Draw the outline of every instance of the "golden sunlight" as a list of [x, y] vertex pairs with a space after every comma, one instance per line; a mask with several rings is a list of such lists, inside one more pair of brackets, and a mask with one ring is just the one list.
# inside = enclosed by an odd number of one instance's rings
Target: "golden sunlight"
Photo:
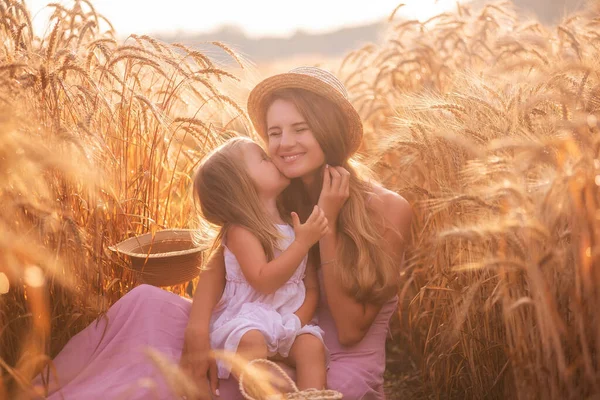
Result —
[[10, 288], [10, 284], [8, 278], [5, 273], [1, 272], [0, 273], [0, 294], [7, 294]]
[[[405, 4], [396, 12], [396, 17], [424, 20], [443, 12], [456, 8], [457, 2], [467, 3], [472, 0], [380, 0], [369, 3], [354, 3], [346, 5], [336, 1], [305, 0], [301, 2], [273, 2], [269, 0], [256, 0], [252, 1], [228, 0], [213, 2], [209, 8], [202, 2], [193, 2], [185, 0], [171, 0], [166, 8], [163, 3], [138, 0], [129, 0], [125, 2], [110, 0], [98, 0], [93, 3], [96, 11], [107, 17], [120, 35], [152, 33], [194, 32], [201, 33], [211, 32], [224, 26], [238, 27], [249, 37], [256, 38], [266, 36], [282, 37], [291, 35], [298, 30], [310, 33], [318, 33], [334, 31], [343, 27], [359, 26], [385, 20], [401, 3]], [[41, 35], [47, 27], [47, 17], [51, 14], [53, 7], [45, 7], [50, 2], [46, 0], [24, 0], [33, 12], [33, 22], [36, 32]], [[74, 2], [67, 0], [56, 2], [69, 7]]]
[[403, 2], [405, 5], [399, 8], [396, 15], [405, 18], [412, 19], [416, 19], [420, 21], [424, 21], [432, 17], [445, 12], [455, 10], [457, 6], [457, 3], [465, 4], [470, 2], [471, 0], [409, 0]]
[[40, 287], [44, 285], [45, 279], [44, 274], [41, 268], [37, 266], [30, 266], [25, 269], [24, 274], [24, 280], [26, 284], [32, 287]]

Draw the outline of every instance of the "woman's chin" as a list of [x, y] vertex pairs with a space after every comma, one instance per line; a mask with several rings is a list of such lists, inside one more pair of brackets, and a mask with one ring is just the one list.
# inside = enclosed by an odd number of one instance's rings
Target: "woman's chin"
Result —
[[286, 165], [281, 168], [282, 174], [291, 180], [291, 179], [300, 178], [305, 176], [311, 174], [313, 168], [308, 168], [303, 165]]

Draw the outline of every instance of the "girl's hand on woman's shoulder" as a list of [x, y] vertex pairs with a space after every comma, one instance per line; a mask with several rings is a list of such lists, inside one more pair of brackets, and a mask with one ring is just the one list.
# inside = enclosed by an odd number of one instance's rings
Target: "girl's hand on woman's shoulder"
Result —
[[335, 167], [327, 165], [325, 166], [323, 180], [323, 187], [318, 201], [318, 205], [324, 212], [329, 222], [330, 227], [334, 228], [339, 214], [342, 208], [348, 199], [350, 193], [349, 188], [350, 176], [350, 172], [340, 166]]

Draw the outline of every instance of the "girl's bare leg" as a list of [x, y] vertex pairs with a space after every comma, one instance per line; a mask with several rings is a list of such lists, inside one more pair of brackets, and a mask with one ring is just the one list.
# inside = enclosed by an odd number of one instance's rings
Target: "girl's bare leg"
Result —
[[243, 335], [238, 345], [236, 355], [243, 359], [243, 362], [234, 363], [232, 366], [232, 371], [237, 379], [245, 367], [245, 363], [257, 359], [267, 358], [268, 351], [265, 339], [262, 333], [257, 330], [250, 330]]
[[251, 330], [243, 335], [238, 346], [237, 353], [249, 361], [256, 359], [262, 359], [267, 358], [268, 352], [267, 345], [264, 337], [262, 333], [258, 330]]
[[292, 366], [296, 368], [297, 378], [297, 385], [300, 390], [309, 388], [324, 389], [327, 387], [327, 381], [325, 349], [323, 344], [320, 339], [310, 334], [303, 334], [297, 337], [291, 348], [287, 362]]

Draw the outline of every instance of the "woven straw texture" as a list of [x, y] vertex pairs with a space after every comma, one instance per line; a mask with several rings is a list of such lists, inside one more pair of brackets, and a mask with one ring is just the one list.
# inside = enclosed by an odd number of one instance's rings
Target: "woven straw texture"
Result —
[[292, 388], [293, 392], [277, 395], [272, 395], [265, 398], [261, 398], [253, 397], [249, 392], [251, 391], [245, 383], [246, 378], [244, 372], [241, 373], [239, 379], [239, 385], [240, 391], [244, 398], [248, 400], [338, 400], [343, 398], [342, 393], [332, 390], [307, 389], [300, 391], [288, 375], [275, 363], [264, 359], [257, 359], [248, 363], [248, 366], [263, 364], [280, 374], [288, 386]]
[[169, 229], [156, 232], [153, 237], [151, 233], [133, 237], [121, 242], [109, 248], [119, 256], [124, 256], [130, 263], [132, 269], [138, 273], [140, 278], [143, 282], [156, 286], [171, 286], [187, 282], [197, 277], [202, 261], [202, 252], [205, 248], [197, 247], [193, 240], [193, 231], [184, 229]]

